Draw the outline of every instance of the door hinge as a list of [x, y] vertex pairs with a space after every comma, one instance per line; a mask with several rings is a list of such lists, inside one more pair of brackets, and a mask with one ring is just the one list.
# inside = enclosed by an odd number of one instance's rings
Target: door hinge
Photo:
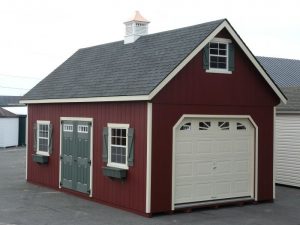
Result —
[[61, 181], [60, 181], [59, 185], [60, 184], [61, 187], [63, 185]]
[[60, 159], [63, 159], [63, 157], [64, 156], [60, 155]]
[[88, 188], [87, 193], [90, 194], [91, 192], [90, 188], [89, 190]]
[[88, 160], [88, 164], [91, 165], [91, 160]]

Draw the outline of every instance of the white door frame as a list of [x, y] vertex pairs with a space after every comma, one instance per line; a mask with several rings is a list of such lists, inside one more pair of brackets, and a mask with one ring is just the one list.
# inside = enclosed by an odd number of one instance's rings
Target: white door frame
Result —
[[175, 208], [175, 200], [174, 202], [175, 196], [175, 145], [176, 129], [182, 121], [186, 118], [218, 118], [239, 119], [248, 119], [251, 123], [253, 125], [255, 134], [254, 137], [254, 168], [254, 173], [252, 173], [254, 177], [252, 179], [254, 183], [254, 192], [253, 190], [255, 202], [256, 200], [257, 202], [258, 179], [258, 148], [258, 127], [250, 115], [214, 115], [194, 114], [183, 114], [181, 117], [173, 127], [172, 146], [172, 194], [171, 209], [174, 210]]
[[59, 163], [59, 187], [61, 190], [61, 183], [60, 185], [61, 179], [61, 164], [62, 162], [60, 158], [62, 151], [62, 135], [63, 129], [62, 131], [62, 126], [61, 122], [64, 121], [76, 121], [91, 122], [91, 126], [90, 139], [91, 143], [90, 144], [90, 158], [91, 162], [90, 171], [90, 192], [89, 197], [92, 197], [93, 191], [93, 185], [92, 187], [93, 181], [93, 141], [93, 118], [77, 117], [60, 117], [60, 144]]

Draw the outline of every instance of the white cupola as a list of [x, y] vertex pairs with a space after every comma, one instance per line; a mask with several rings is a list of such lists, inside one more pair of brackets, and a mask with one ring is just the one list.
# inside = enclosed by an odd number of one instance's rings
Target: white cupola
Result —
[[148, 24], [151, 22], [147, 20], [141, 15], [139, 11], [135, 11], [135, 15], [130, 19], [126, 22], [124, 22], [124, 23], [126, 27], [126, 31], [124, 39], [124, 44], [127, 44], [135, 42], [140, 36], [147, 35], [148, 33]]

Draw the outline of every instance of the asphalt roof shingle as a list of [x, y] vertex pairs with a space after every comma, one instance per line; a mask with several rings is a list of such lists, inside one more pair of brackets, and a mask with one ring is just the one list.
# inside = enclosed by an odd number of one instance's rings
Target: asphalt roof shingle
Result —
[[297, 87], [287, 87], [281, 88], [285, 95], [287, 96], [288, 100], [287, 104], [280, 103], [277, 108], [277, 111], [280, 112], [290, 112], [295, 111], [300, 112], [300, 85]]
[[0, 118], [2, 118], [7, 117], [5, 118], [13, 117], [17, 117], [17, 115], [11, 112], [0, 107]]
[[285, 87], [300, 86], [300, 60], [279, 58], [265, 57], [257, 56], [259, 57], [256, 57], [261, 64], [272, 78], [279, 87]]
[[19, 103], [20, 100], [22, 96], [0, 96], [0, 106], [4, 107], [7, 106], [16, 106], [23, 105]]
[[257, 57], [258, 60], [278, 86], [279, 86], [288, 99], [287, 104], [281, 103], [278, 105], [277, 110], [279, 112], [290, 112], [295, 111], [300, 112], [300, 60], [290, 59], [277, 58], [267, 57]]
[[98, 97], [125, 96], [148, 95], [155, 87], [161, 83], [175, 67], [213, 31], [225, 20], [220, 20], [202, 24], [143, 36], [131, 44], [126, 44], [122, 41], [115, 42], [87, 48], [80, 49], [25, 95], [22, 100], [57, 99]]

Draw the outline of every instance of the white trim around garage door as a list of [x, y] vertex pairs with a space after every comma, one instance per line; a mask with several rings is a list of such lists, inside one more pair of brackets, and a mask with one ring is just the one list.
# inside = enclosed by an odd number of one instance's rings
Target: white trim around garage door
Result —
[[[61, 157], [62, 149], [62, 145], [61, 141], [62, 137], [62, 127], [61, 122], [66, 120], [73, 121], [82, 121], [91, 122], [91, 126], [90, 139], [91, 143], [90, 144], [90, 158], [91, 162], [90, 171], [90, 192], [89, 197], [92, 197], [93, 191], [93, 185], [92, 187], [93, 181], [93, 142], [93, 118], [77, 117], [60, 117], [60, 155]], [[60, 157], [59, 158], [59, 188], [61, 188], [60, 182], [61, 180], [61, 162]]]
[[221, 118], [242, 119], [248, 119], [251, 123], [253, 126], [255, 130], [255, 135], [254, 146], [255, 150], [254, 155], [254, 165], [255, 169], [253, 176], [255, 177], [251, 180], [254, 180], [254, 200], [257, 201], [258, 192], [257, 194], [258, 186], [258, 135], [258, 127], [250, 115], [213, 115], [193, 114], [185, 114], [181, 116], [181, 117], [173, 127], [172, 149], [172, 194], [171, 209], [173, 210], [175, 209], [175, 205], [174, 201], [175, 197], [175, 139], [176, 129], [182, 121], [186, 118]]

